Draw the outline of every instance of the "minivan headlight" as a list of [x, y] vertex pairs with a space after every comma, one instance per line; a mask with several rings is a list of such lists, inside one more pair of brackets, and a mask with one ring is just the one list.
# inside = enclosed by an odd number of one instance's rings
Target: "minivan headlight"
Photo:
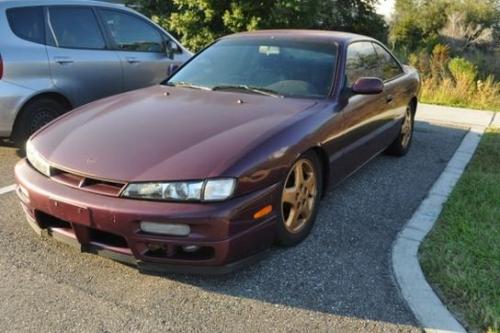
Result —
[[50, 166], [48, 162], [35, 148], [31, 141], [28, 141], [26, 145], [26, 155], [27, 159], [32, 166], [38, 171], [44, 175], [48, 177], [50, 177]]
[[230, 178], [225, 179], [213, 179], [202, 181], [168, 182], [132, 183], [128, 185], [122, 193], [122, 197], [151, 200], [178, 201], [221, 201], [227, 199], [233, 194], [237, 180]]

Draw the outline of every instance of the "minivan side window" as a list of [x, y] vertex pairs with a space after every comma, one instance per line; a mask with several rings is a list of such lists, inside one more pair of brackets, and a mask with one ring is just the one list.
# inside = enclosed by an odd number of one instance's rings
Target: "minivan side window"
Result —
[[101, 32], [96, 18], [91, 8], [79, 7], [50, 7], [50, 25], [55, 41], [56, 46], [64, 48], [91, 49], [106, 49], [106, 44], [104, 38]]
[[124, 51], [149, 52], [162, 52], [163, 46], [163, 39], [160, 33], [149, 23], [135, 16], [112, 10], [100, 9], [104, 23], [108, 28], [115, 43], [118, 49]]
[[383, 81], [389, 80], [401, 74], [402, 70], [400, 66], [392, 56], [383, 48], [379, 44], [373, 43], [376, 52], [379, 58], [379, 71], [382, 75]]
[[378, 74], [378, 57], [373, 47], [371, 42], [354, 42], [348, 46], [345, 71], [347, 83], [346, 83], [349, 88], [361, 77], [381, 77]]
[[22, 7], [20, 8], [12, 8], [7, 10], [7, 15], [10, 27], [14, 34], [21, 39], [41, 44], [45, 44], [45, 27], [43, 7]]

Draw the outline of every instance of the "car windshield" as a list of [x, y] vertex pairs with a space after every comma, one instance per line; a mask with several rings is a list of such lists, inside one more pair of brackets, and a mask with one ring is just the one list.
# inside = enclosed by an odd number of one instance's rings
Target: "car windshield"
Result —
[[195, 89], [216, 90], [236, 90], [251, 93], [266, 95], [272, 97], [292, 97], [323, 98], [328, 96], [332, 87], [337, 55], [337, 46], [333, 43], [272, 38], [243, 38], [233, 39], [222, 39], [199, 54], [170, 78], [165, 84], [172, 86], [181, 86]]

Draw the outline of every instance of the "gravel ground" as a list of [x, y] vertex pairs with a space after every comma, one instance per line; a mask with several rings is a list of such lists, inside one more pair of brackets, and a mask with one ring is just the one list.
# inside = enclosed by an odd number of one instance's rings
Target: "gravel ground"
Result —
[[13, 184], [14, 180], [13, 169], [16, 162], [20, 159], [21, 153], [16, 148], [12, 147], [12, 145], [0, 140], [0, 188]]
[[[0, 332], [37, 331], [87, 331], [92, 332], [155, 331], [232, 332], [239, 330], [247, 332], [302, 332], [306, 331], [333, 332], [420, 332], [413, 316], [402, 299], [394, 281], [390, 267], [390, 250], [396, 235], [417, 207], [460, 143], [466, 131], [419, 123], [411, 152], [404, 158], [378, 157], [352, 177], [328, 192], [323, 200], [316, 225], [310, 237], [297, 247], [288, 249], [273, 248], [268, 258], [242, 271], [222, 277], [204, 277], [179, 275], [153, 276], [141, 275], [134, 269], [97, 256], [81, 254], [76, 250], [53, 240], [39, 239], [27, 225], [13, 192], [0, 197]], [[5, 179], [0, 178], [0, 184], [9, 185], [11, 173], [4, 173], [4, 154], [11, 155], [7, 148], [0, 148], [0, 169]]]

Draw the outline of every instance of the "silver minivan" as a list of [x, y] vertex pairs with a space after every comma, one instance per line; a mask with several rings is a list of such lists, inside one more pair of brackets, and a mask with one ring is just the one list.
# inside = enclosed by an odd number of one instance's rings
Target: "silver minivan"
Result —
[[30, 134], [59, 115], [78, 106], [111, 95], [160, 83], [177, 67], [193, 55], [167, 32], [145, 17], [125, 6], [93, 1], [75, 0], [60, 1], [56, 0], [39, 1], [0, 0], [0, 137], [9, 137], [21, 147]]

